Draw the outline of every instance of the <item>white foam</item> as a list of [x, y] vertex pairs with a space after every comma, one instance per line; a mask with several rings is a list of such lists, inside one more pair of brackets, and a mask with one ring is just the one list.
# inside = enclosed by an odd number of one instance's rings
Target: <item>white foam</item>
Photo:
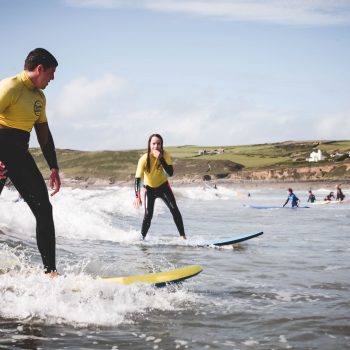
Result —
[[[97, 189], [62, 188], [60, 192], [50, 199], [53, 207], [56, 234], [58, 238], [93, 240], [104, 240], [132, 244], [140, 244], [140, 228], [143, 215], [143, 208], [138, 210], [133, 207], [133, 194], [131, 188], [115, 186]], [[35, 239], [35, 219], [29, 208], [25, 202], [14, 203], [13, 199], [18, 195], [13, 191], [7, 191], [6, 195], [0, 199], [0, 209], [2, 213], [0, 221], [0, 228], [7, 232], [11, 231], [20, 239]], [[188, 198], [202, 198], [202, 200], [218, 200], [217, 193], [224, 197], [235, 197], [235, 191], [222, 187], [217, 190], [204, 191], [199, 187], [185, 187], [181, 189], [182, 195]], [[145, 244], [166, 244], [171, 245], [176, 244], [193, 245], [203, 245], [207, 242], [202, 239], [191, 239], [186, 242], [180, 242], [177, 234], [169, 239], [155, 236], [147, 237]], [[154, 211], [154, 218], [169, 210], [162, 201], [158, 201]], [[127, 223], [131, 219], [138, 220], [139, 224], [136, 228]]]
[[178, 188], [174, 187], [173, 190], [176, 197], [181, 198], [181, 197], [189, 199], [193, 199], [203, 201], [222, 200], [226, 200], [237, 197], [238, 193], [235, 191], [226, 187], [220, 186], [216, 189], [212, 188], [207, 185], [202, 186], [188, 187], [184, 187]]
[[1, 255], [0, 256], [0, 273], [6, 273], [11, 270], [17, 269], [17, 270], [21, 268], [23, 266], [23, 262], [25, 262], [25, 253], [24, 251], [19, 249], [19, 247], [14, 248], [10, 248], [6, 243], [1, 243], [0, 246]]
[[250, 338], [250, 339], [243, 342], [244, 345], [248, 346], [252, 346], [259, 345], [259, 342]]
[[[109, 240], [123, 242], [135, 241], [139, 239], [139, 232], [131, 228], [125, 229], [120, 228], [112, 224], [113, 215], [140, 217], [143, 213], [133, 208], [132, 203], [133, 197], [129, 188], [119, 187], [117, 188], [108, 188], [97, 190], [64, 188], [57, 194], [51, 198], [53, 209], [56, 231], [56, 235], [67, 238], [78, 239], [94, 239]], [[35, 229], [36, 223], [33, 215], [25, 202], [14, 203], [13, 200], [18, 195], [13, 191], [8, 191], [1, 197], [0, 204], [0, 210], [2, 214], [0, 220], [0, 228], [6, 231], [10, 230], [14, 232], [22, 238], [35, 238]]]
[[0, 306], [2, 317], [13, 318], [28, 322], [51, 324], [69, 324], [75, 326], [97, 325], [114, 326], [123, 323], [132, 323], [135, 316], [146, 313], [152, 310], [176, 310], [181, 309], [190, 302], [195, 302], [197, 297], [182, 289], [175, 290], [172, 294], [168, 292], [167, 288], [158, 289], [147, 285], [135, 284], [127, 286], [114, 283], [108, 283], [94, 278], [85, 274], [69, 274], [51, 279], [38, 270], [27, 268], [18, 272], [14, 271], [0, 276], [0, 291], [1, 295]]

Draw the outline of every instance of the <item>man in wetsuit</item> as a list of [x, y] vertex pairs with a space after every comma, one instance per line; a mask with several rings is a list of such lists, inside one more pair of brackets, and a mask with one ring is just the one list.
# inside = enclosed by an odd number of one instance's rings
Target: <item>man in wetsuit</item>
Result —
[[337, 201], [343, 201], [345, 197], [345, 196], [342, 191], [341, 186], [341, 184], [340, 184], [336, 186], [337, 191], [336, 198]]
[[57, 193], [60, 188], [60, 180], [55, 148], [53, 140], [48, 124], [46, 114], [46, 100], [43, 91], [50, 81], [54, 79], [54, 75], [58, 62], [52, 54], [45, 49], [39, 48], [30, 52], [25, 60], [24, 69], [20, 74], [0, 81], [0, 159], [1, 163], [0, 170], [0, 179], [9, 178], [19, 193], [28, 204], [36, 219], [36, 236], [38, 246], [46, 273], [53, 277], [57, 276], [55, 253], [55, 231], [52, 210], [45, 181], [28, 149], [29, 145], [30, 132], [34, 126], [39, 144], [51, 171], [50, 178], [50, 186], [53, 190], [51, 196]]
[[292, 208], [297, 207], [299, 206], [300, 200], [298, 198], [293, 192], [292, 188], [289, 188], [288, 190], [289, 194], [285, 203], [283, 206], [284, 208], [285, 206], [289, 201], [290, 200], [291, 200]]

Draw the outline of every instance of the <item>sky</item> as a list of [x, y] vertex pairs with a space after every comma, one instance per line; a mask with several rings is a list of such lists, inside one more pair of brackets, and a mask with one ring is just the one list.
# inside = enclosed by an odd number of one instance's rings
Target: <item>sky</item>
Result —
[[[0, 0], [1, 22], [0, 79], [18, 74], [23, 68], [25, 57], [34, 48], [43, 47], [49, 50], [59, 62], [54, 79], [44, 91], [47, 99], [47, 114], [51, 131], [57, 148], [84, 150], [122, 150], [146, 148], [149, 135], [155, 133], [163, 135], [165, 146], [197, 145], [202, 146], [222, 146], [278, 142], [290, 140], [350, 140], [350, 0], [86, 0]], [[34, 131], [31, 137], [31, 146], [38, 146]]]

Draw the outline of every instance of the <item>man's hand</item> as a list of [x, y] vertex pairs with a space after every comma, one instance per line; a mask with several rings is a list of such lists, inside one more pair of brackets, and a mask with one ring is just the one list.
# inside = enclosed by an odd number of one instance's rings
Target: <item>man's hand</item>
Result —
[[54, 190], [51, 194], [51, 196], [55, 195], [60, 189], [61, 183], [59, 175], [59, 170], [54, 168], [52, 168], [51, 171], [50, 180], [49, 178], [50, 184], [50, 188]]
[[0, 179], [6, 179], [7, 177], [6, 172], [7, 174], [7, 168], [6, 170], [5, 164], [0, 161]]

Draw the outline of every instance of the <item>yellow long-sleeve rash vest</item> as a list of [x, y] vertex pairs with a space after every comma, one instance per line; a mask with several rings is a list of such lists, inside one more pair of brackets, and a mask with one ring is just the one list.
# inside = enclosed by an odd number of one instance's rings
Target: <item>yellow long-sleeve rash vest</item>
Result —
[[[137, 168], [135, 178], [144, 178], [144, 184], [154, 188], [158, 187], [167, 181], [167, 176], [162, 166], [158, 160], [151, 153], [150, 158], [150, 172], [146, 172], [147, 158], [147, 153], [145, 153], [139, 160]], [[164, 151], [162, 156], [168, 165], [172, 165], [171, 157], [168, 152]]]
[[44, 93], [39, 89], [35, 87], [26, 72], [23, 70], [20, 74], [0, 81], [0, 124], [7, 127], [19, 129], [30, 132], [35, 124], [47, 122], [46, 111], [46, 99]]

